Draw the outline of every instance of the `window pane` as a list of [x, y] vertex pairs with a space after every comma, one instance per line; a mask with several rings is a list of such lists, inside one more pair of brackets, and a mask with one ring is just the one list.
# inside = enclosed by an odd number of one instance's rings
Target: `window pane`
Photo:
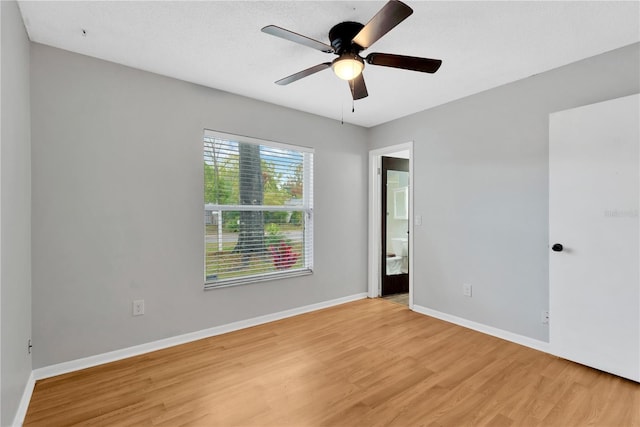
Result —
[[[257, 205], [280, 206], [296, 204], [295, 200], [302, 201], [304, 193], [304, 153], [287, 149], [229, 141], [205, 137], [204, 144], [205, 188], [205, 203], [232, 205], [243, 205], [250, 204]], [[241, 199], [241, 186], [244, 191]], [[262, 198], [262, 203], [256, 203]]]
[[[206, 210], [206, 273], [207, 283], [248, 276], [308, 269], [306, 260], [309, 255], [305, 249], [305, 211], [222, 211]], [[245, 242], [241, 242], [240, 223], [244, 214], [251, 214], [244, 217], [257, 221], [262, 220], [264, 225], [263, 235], [256, 233], [244, 236]]]

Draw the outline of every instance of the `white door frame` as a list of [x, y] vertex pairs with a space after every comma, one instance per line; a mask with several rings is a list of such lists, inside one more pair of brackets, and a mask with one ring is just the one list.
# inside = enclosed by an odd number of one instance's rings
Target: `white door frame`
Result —
[[369, 228], [368, 239], [368, 298], [374, 298], [379, 297], [381, 293], [381, 224], [381, 157], [402, 151], [409, 151], [409, 213], [408, 217], [409, 237], [408, 241], [409, 245], [409, 308], [413, 310], [413, 276], [414, 254], [413, 206], [414, 200], [413, 158], [413, 141], [369, 151], [369, 217], [368, 224]]

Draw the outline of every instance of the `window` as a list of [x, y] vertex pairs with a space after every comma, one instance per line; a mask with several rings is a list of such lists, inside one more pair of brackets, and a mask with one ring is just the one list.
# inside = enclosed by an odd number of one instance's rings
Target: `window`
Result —
[[204, 209], [205, 231], [205, 289], [311, 273], [313, 268], [313, 149], [305, 148], [210, 131], [206, 130], [204, 134]]

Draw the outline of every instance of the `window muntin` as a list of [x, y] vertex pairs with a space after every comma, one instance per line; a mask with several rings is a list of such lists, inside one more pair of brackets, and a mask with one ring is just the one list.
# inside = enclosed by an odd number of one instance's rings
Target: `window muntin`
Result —
[[311, 273], [313, 268], [313, 153], [312, 149], [216, 132], [206, 130], [204, 136], [204, 208], [205, 230], [205, 289]]

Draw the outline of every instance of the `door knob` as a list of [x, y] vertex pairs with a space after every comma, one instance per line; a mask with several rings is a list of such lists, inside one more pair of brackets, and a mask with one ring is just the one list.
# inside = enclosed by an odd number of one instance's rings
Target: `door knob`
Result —
[[563, 245], [559, 243], [557, 243], [553, 245], [551, 249], [556, 252], [560, 252], [563, 251]]

